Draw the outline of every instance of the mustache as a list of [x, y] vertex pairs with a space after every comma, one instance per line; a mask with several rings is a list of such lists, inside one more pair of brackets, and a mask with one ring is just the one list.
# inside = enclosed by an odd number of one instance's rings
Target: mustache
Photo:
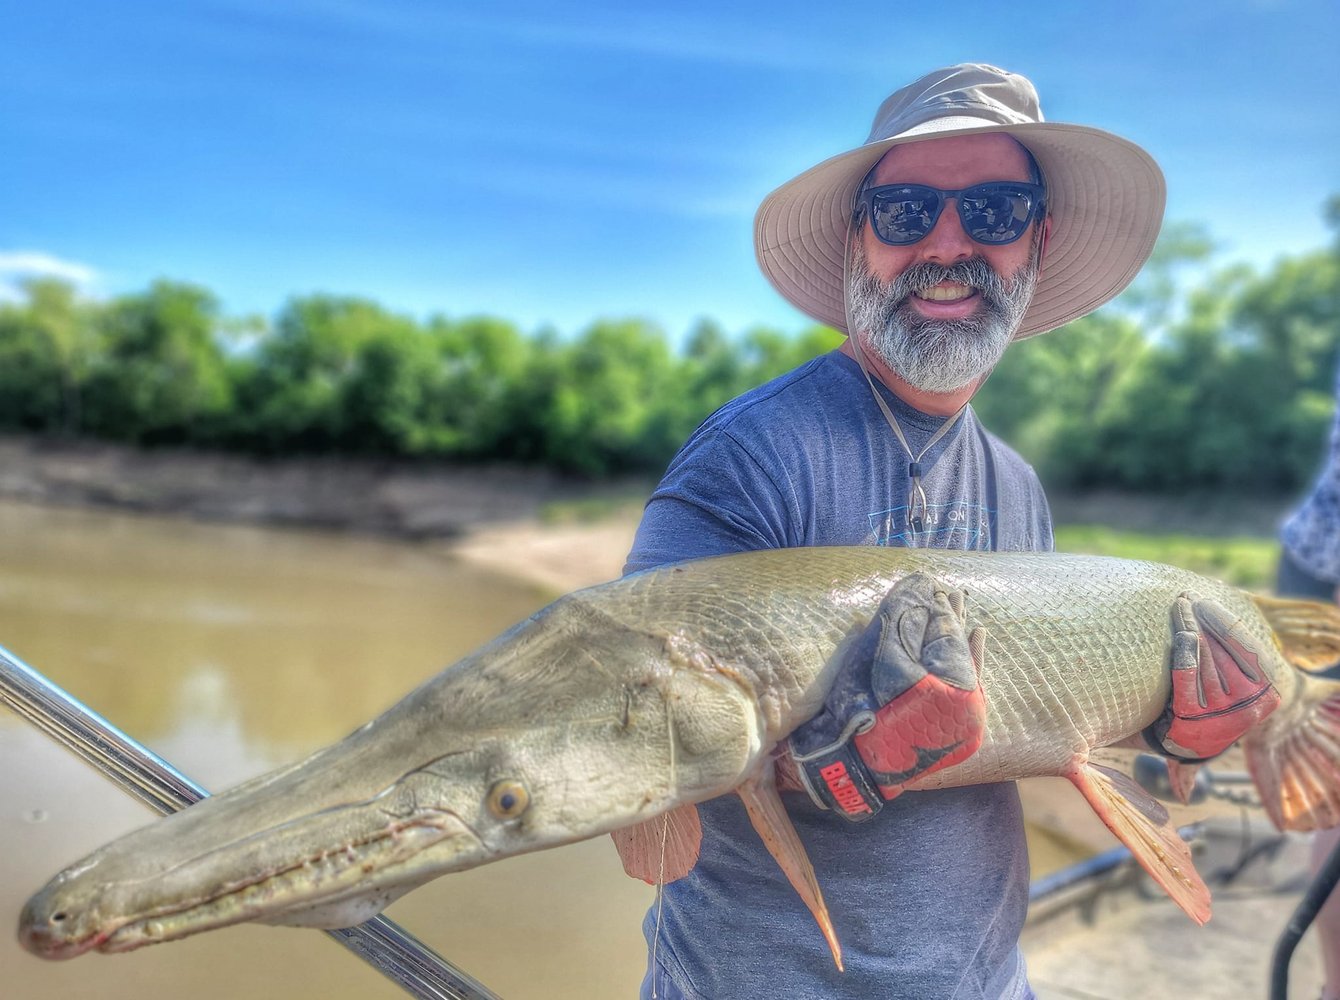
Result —
[[[990, 370], [999, 360], [1030, 301], [1037, 277], [1037, 259], [1005, 279], [980, 254], [949, 264], [926, 261], [913, 264], [886, 282], [874, 275], [859, 240], [851, 248], [847, 277], [849, 326], [865, 334], [871, 347], [893, 371], [914, 387], [932, 392], [949, 392]], [[925, 318], [910, 301], [910, 296], [944, 282], [959, 283], [977, 292], [980, 306], [972, 315], [951, 321]]]
[[942, 265], [931, 262], [922, 262], [912, 265], [889, 281], [886, 292], [890, 301], [901, 303], [909, 296], [933, 287], [943, 282], [958, 283], [975, 289], [989, 302], [999, 302], [1010, 290], [1008, 285], [992, 267], [981, 257], [973, 257], [948, 265]]

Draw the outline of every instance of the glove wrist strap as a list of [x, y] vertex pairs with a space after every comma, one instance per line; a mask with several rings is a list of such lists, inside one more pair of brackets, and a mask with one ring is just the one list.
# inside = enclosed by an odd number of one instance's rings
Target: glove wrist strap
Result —
[[853, 716], [833, 743], [802, 755], [792, 745], [792, 756], [803, 784], [811, 798], [820, 808], [833, 811], [853, 822], [865, 822], [884, 806], [884, 799], [870, 771], [852, 741], [853, 737], [871, 728], [875, 723], [875, 714], [865, 711]]

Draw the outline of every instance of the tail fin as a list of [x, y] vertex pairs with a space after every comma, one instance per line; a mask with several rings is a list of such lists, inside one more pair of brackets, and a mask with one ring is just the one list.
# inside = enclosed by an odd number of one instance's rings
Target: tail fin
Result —
[[1309, 673], [1340, 661], [1340, 608], [1330, 604], [1253, 596], [1255, 602], [1275, 632], [1287, 660], [1299, 669], [1298, 694], [1242, 739], [1247, 763], [1265, 808], [1275, 825], [1282, 830], [1309, 830], [1340, 825], [1340, 682]]

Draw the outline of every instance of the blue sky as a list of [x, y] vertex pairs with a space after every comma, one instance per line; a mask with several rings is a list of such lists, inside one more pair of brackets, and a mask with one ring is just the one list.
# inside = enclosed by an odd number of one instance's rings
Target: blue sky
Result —
[[319, 291], [363, 295], [411, 315], [487, 313], [572, 334], [600, 316], [646, 316], [678, 338], [700, 315], [714, 317], [733, 333], [759, 322], [795, 331], [807, 323], [759, 275], [752, 252], [752, 213], [765, 193], [818, 161], [862, 142], [877, 104], [892, 90], [935, 66], [966, 60], [994, 62], [1033, 78], [1049, 119], [1099, 126], [1140, 142], [1161, 162], [1169, 181], [1169, 220], [1203, 221], [1222, 246], [1217, 260], [1260, 264], [1325, 243], [1320, 204], [1340, 187], [1340, 5], [1331, 0], [1263, 0], [910, 4], [676, 2], [664, 5], [428, 2], [423, 0], [0, 1], [0, 294], [21, 274], [60, 273], [100, 296], [141, 290], [158, 276], [196, 282], [217, 293], [229, 314], [273, 314], [289, 296]]

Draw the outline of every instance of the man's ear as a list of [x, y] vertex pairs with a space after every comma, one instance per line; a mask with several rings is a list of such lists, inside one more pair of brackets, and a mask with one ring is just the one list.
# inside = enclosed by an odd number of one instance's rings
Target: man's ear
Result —
[[1042, 233], [1039, 245], [1038, 260], [1039, 267], [1043, 262], [1048, 248], [1052, 219], [1050, 215], [1044, 218], [1042, 226]]

